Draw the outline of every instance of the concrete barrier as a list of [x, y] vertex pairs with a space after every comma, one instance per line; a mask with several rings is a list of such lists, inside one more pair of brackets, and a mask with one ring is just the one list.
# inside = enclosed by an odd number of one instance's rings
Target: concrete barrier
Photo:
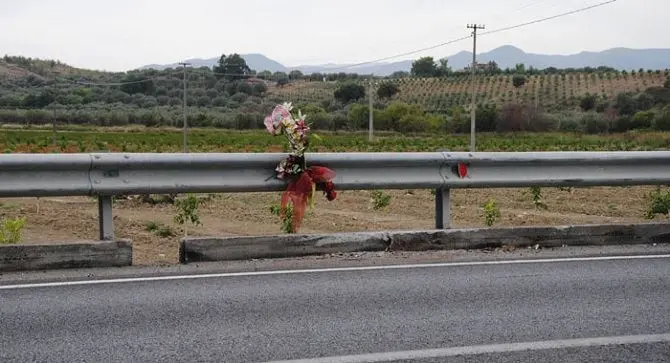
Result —
[[292, 257], [342, 252], [383, 251], [387, 250], [412, 251], [492, 248], [507, 246], [522, 247], [538, 245], [542, 247], [639, 244], [670, 243], [670, 223], [643, 223], [620, 225], [608, 224], [600, 225], [482, 228], [436, 230], [315, 234], [222, 237], [191, 237], [183, 239], [180, 246], [180, 263], [192, 262]]
[[132, 246], [130, 240], [118, 240], [116, 241], [89, 241], [55, 244], [28, 244], [0, 245], [0, 271], [12, 271], [58, 269], [93, 267], [119, 267], [132, 265]]
[[185, 263], [199, 261], [239, 260], [262, 258], [278, 258], [342, 252], [371, 251], [382, 251], [388, 248], [388, 233], [382, 232], [355, 232], [357, 233], [333, 234], [306, 234], [255, 236], [239, 236], [219, 238], [215, 237], [191, 237], [183, 239], [180, 245], [180, 262]]

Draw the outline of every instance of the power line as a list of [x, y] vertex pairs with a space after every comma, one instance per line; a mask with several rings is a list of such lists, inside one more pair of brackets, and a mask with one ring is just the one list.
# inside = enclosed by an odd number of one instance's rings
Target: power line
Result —
[[[368, 61], [362, 62], [340, 67], [328, 69], [329, 71], [340, 70], [383, 61], [414, 54], [441, 47], [465, 40], [471, 37], [473, 35], [469, 35], [460, 38], [419, 49], [393, 55]], [[550, 20], [569, 15], [581, 12], [605, 5], [616, 1], [618, 0], [610, 0], [604, 2], [552, 16], [534, 20], [527, 22], [518, 24], [481, 33], [479, 35], [491, 34], [513, 29]]]
[[105, 83], [83, 82], [74, 80], [64, 79], [65, 80], [69, 82], [82, 85], [101, 86], [121, 86], [129, 84], [133, 84], [142, 83], [155, 80], [153, 79], [155, 78], [146, 78], [146, 79], [134, 81], [107, 83]]
[[359, 66], [383, 61], [404, 56], [411, 55], [451, 44], [467, 39], [471, 37], [470, 35], [466, 36], [449, 41], [433, 45], [428, 47], [389, 56], [368, 61], [358, 63], [340, 67], [332, 68], [328, 71], [346, 69]]
[[496, 33], [513, 29], [553, 19], [581, 12], [612, 3], [616, 2], [618, 0], [611, 0], [603, 2], [597, 4], [581, 8], [567, 12], [544, 18], [538, 19], [524, 23], [519, 24], [505, 27], [493, 30], [486, 32], [480, 33], [480, 35], [486, 35]]
[[[521, 6], [513, 10], [510, 10], [508, 5], [502, 10], [484, 17], [480, 18], [488, 21], [495, 19], [500, 19], [501, 16], [513, 13], [516, 13], [522, 10], [532, 6], [544, 3], [548, 1], [555, 1], [553, 0], [536, 0]], [[458, 25], [460, 26], [455, 26], [447, 28], [440, 28], [439, 32], [440, 31], [454, 31], [460, 29], [462, 29], [462, 25]]]

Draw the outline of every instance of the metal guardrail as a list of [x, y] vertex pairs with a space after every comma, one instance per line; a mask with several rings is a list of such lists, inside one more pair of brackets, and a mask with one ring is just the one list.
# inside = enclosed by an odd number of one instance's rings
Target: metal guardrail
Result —
[[[310, 153], [306, 155], [309, 165], [323, 165], [335, 170], [337, 175], [334, 181], [338, 190], [371, 189], [436, 189], [436, 228], [450, 228], [450, 188], [489, 188], [543, 186], [610, 186], [670, 184], [670, 151], [605, 152], [444, 152], [417, 153]], [[129, 194], [228, 192], [268, 192], [285, 190], [285, 182], [273, 179], [275, 165], [287, 155], [279, 153], [92, 153], [88, 154], [0, 154], [0, 197], [80, 196], [84, 195], [97, 196], [99, 201], [100, 239], [114, 239], [111, 196]], [[456, 171], [457, 164], [467, 165], [467, 175], [461, 178]]]

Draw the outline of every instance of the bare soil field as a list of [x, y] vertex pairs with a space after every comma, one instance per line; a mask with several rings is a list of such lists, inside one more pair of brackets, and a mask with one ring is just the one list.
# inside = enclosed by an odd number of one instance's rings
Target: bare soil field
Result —
[[[452, 191], [452, 227], [485, 227], [483, 206], [490, 198], [495, 199], [502, 215], [494, 226], [514, 226], [645, 222], [644, 214], [649, 202], [647, 196], [655, 187], [593, 187], [589, 188], [576, 188], [569, 191], [550, 188], [542, 188], [542, 200], [548, 208], [536, 208], [529, 189], [462, 189]], [[434, 228], [434, 197], [430, 190], [392, 190], [384, 192], [393, 196], [386, 209], [374, 210], [370, 191], [339, 191], [336, 201], [329, 202], [321, 195], [317, 195], [316, 206], [307, 214], [299, 233], [424, 229]], [[26, 217], [22, 243], [39, 243], [98, 239], [97, 200], [87, 197], [68, 197], [63, 198], [17, 198], [0, 200], [0, 213], [7, 217], [22, 216]], [[134, 251], [134, 265], [161, 265], [178, 263], [178, 244], [183, 235], [183, 229], [173, 219], [176, 213], [175, 205], [142, 203], [137, 200], [117, 200], [114, 205], [115, 234], [119, 238], [132, 239]], [[188, 234], [194, 236], [263, 235], [282, 233], [279, 218], [270, 212], [270, 207], [280, 203], [280, 193], [248, 193], [244, 194], [217, 194], [203, 196], [198, 212], [202, 226], [188, 226]]]

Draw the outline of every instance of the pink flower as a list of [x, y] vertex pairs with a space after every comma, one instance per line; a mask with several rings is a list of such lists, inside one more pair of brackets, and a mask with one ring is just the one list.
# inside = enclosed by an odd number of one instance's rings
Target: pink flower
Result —
[[264, 124], [269, 133], [274, 135], [278, 134], [281, 130], [283, 120], [292, 118], [289, 108], [290, 108], [290, 104], [286, 105], [277, 105], [273, 110], [271, 115], [265, 118]]
[[273, 135], [277, 134], [277, 130], [278, 131], [273, 120], [271, 116], [267, 116], [264, 121], [264, 124], [268, 132]]
[[301, 139], [304, 138], [305, 134], [311, 129], [304, 123], [306, 122], [302, 119], [300, 119], [296, 121], [296, 131], [301, 138]]
[[296, 122], [296, 128], [300, 131], [308, 131], [309, 129], [310, 128], [306, 125], [304, 120], [299, 120], [297, 121]]

